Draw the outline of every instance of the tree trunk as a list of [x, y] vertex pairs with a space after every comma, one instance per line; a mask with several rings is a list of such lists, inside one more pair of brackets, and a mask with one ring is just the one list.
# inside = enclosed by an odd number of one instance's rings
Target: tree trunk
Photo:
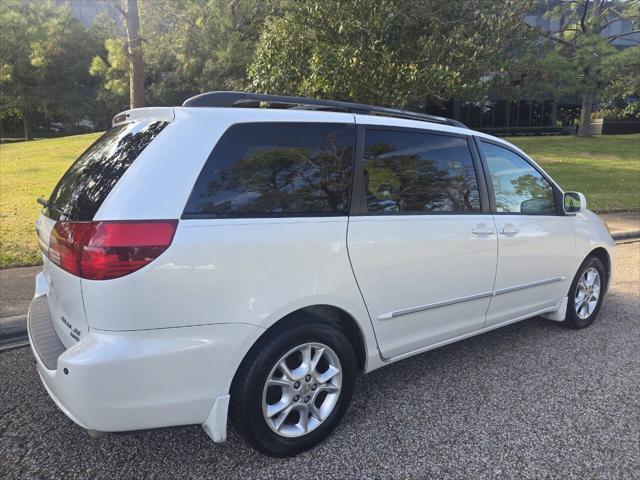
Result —
[[587, 137], [591, 136], [591, 117], [593, 101], [593, 93], [589, 92], [584, 92], [582, 98], [581, 113], [580, 117], [580, 121], [578, 133], [578, 137]]
[[[584, 71], [584, 83], [586, 90], [582, 95], [582, 102], [579, 127], [577, 137], [587, 137], [591, 136], [591, 115], [593, 106], [597, 73], [594, 73], [593, 68], [587, 65]], [[595, 20], [601, 15], [604, 4], [604, 0], [593, 0], [591, 12], [591, 18]], [[600, 36], [601, 31], [600, 22], [594, 21], [592, 26], [589, 31]], [[588, 8], [590, 2], [586, 2], [584, 9]]]
[[44, 123], [45, 131], [47, 135], [45, 136], [49, 136], [50, 132], [50, 125], [48, 113], [47, 105], [45, 102], [43, 105], [44, 121]]
[[453, 109], [452, 107], [453, 113], [453, 118], [457, 120], [460, 120], [460, 101], [458, 98], [454, 98], [452, 102], [453, 104]]
[[239, 17], [238, 6], [239, 0], [233, 0], [230, 2], [230, 6], [232, 19], [233, 24], [236, 29], [241, 25], [241, 22]]
[[27, 140], [33, 140], [32, 125], [31, 113], [27, 110], [22, 111], [23, 124], [24, 134], [24, 139]]
[[142, 48], [142, 44], [140, 34], [140, 25], [138, 11], [137, 0], [126, 0], [125, 20], [127, 33], [129, 66], [130, 88], [130, 108], [144, 107], [144, 85], [145, 81], [144, 74], [144, 66]]

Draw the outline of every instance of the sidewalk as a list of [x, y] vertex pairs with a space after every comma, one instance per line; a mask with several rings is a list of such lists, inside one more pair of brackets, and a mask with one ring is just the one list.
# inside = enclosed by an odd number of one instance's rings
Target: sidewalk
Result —
[[620, 240], [640, 237], [640, 213], [613, 213], [611, 214], [601, 214], [600, 216], [607, 224], [613, 236], [616, 241]]
[[40, 265], [36, 267], [26, 267], [0, 270], [0, 318], [25, 314], [27, 310], [34, 293], [35, 276], [43, 269]]
[[[33, 296], [35, 277], [42, 267], [28, 267], [0, 270], [0, 347], [4, 343], [3, 338], [10, 337], [12, 338], [26, 331], [26, 313]], [[640, 238], [640, 213], [623, 213], [619, 214], [605, 214], [599, 215], [608, 225], [615, 240], [619, 241]]]
[[5, 346], [12, 346], [24, 343], [26, 335], [26, 313], [34, 293], [35, 277], [42, 267], [38, 266], [0, 270], [0, 349]]

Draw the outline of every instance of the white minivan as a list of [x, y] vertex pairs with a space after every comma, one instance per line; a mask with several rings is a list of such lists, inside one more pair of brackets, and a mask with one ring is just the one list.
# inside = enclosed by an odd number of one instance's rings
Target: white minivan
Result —
[[583, 194], [564, 191], [525, 153], [504, 140], [471, 130], [455, 120], [367, 105], [236, 92], [211, 92], [191, 98], [180, 107], [134, 109], [115, 116], [114, 126], [80, 156], [57, 184], [36, 223], [44, 264], [28, 316], [29, 337], [43, 384], [61, 410], [92, 435], [200, 423], [215, 442], [225, 441], [228, 417], [238, 432], [259, 451], [275, 456], [293, 455], [318, 443], [336, 427], [350, 402], [356, 376], [407, 357], [538, 315], [576, 329], [593, 323], [612, 277], [614, 243], [604, 223], [588, 210]]

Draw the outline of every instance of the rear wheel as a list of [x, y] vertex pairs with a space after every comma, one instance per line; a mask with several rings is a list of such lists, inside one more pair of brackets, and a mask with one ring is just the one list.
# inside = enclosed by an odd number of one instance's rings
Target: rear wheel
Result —
[[339, 422], [347, 408], [352, 396], [356, 372], [356, 358], [350, 343], [338, 327], [324, 323], [312, 316], [303, 316], [292, 325], [266, 333], [252, 349], [238, 371], [233, 383], [231, 395], [231, 419], [235, 428], [258, 450], [271, 456], [291, 456], [312, 447], [327, 437]]
[[566, 318], [565, 322], [567, 326], [576, 329], [584, 328], [590, 325], [595, 319], [601, 306], [607, 279], [606, 276], [606, 271], [601, 261], [596, 257], [589, 257], [583, 263], [579, 269], [573, 281], [569, 294], [569, 299]]

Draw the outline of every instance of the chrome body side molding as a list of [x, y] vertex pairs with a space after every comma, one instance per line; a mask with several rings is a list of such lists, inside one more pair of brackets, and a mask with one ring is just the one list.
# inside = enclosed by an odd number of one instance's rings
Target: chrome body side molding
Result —
[[553, 277], [555, 278], [546, 279], [501, 289], [490, 292], [486, 292], [474, 295], [423, 305], [407, 308], [385, 313], [379, 316], [377, 320], [386, 320], [420, 312], [449, 306], [460, 303], [472, 301], [513, 292], [525, 289], [563, 281], [566, 277]]
[[513, 292], [520, 290], [534, 287], [548, 284], [563, 281], [566, 277], [556, 277], [547, 279], [514, 286], [497, 290], [494, 293], [495, 296]]
[[465, 302], [472, 301], [493, 296], [493, 292], [487, 292], [478, 294], [434, 303], [430, 304], [407, 308], [383, 314], [378, 317], [379, 320], [385, 320], [424, 311], [443, 307]]

